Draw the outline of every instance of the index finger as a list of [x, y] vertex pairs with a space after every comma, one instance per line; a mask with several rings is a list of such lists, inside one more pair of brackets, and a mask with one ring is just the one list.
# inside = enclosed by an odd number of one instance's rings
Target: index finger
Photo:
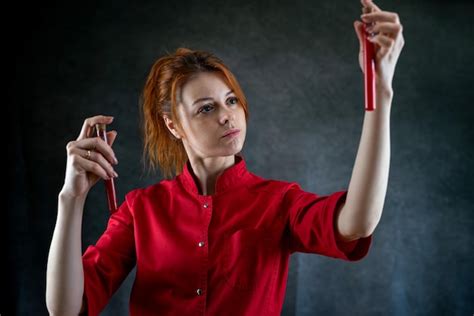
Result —
[[105, 124], [109, 124], [113, 121], [113, 117], [111, 116], [98, 115], [96, 116], [85, 119], [80, 133], [77, 139], [78, 140], [84, 139], [96, 135], [92, 135], [91, 131], [94, 129], [95, 125], [96, 124], [100, 123]]

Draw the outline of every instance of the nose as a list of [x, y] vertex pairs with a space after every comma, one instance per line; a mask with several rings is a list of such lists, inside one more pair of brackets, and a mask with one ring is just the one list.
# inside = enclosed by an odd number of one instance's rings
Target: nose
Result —
[[226, 105], [221, 106], [220, 122], [223, 126], [224, 125], [230, 122], [234, 122], [235, 120], [235, 111], [234, 111]]

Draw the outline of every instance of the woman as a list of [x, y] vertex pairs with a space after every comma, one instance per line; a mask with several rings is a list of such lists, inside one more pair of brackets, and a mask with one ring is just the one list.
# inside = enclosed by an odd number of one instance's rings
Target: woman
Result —
[[[154, 185], [129, 192], [123, 203], [111, 217], [103, 235], [81, 255], [81, 225], [84, 202], [90, 189], [100, 178], [107, 179], [118, 176], [114, 170], [117, 160], [111, 147], [117, 134], [114, 130], [108, 133], [109, 144], [91, 135], [96, 123], [111, 124], [113, 117], [97, 116], [86, 119], [78, 139], [67, 145], [68, 156], [65, 182], [58, 199], [58, 217], [48, 260], [46, 300], [50, 314], [98, 314], [135, 265], [137, 273], [130, 300], [130, 315], [195, 315], [280, 315], [285, 293], [289, 256], [295, 252], [314, 253], [350, 261], [361, 260], [368, 252], [374, 230], [381, 216], [387, 185], [390, 151], [389, 128], [390, 108], [393, 95], [392, 80], [396, 62], [404, 43], [401, 25], [397, 14], [380, 10], [375, 4], [362, 0], [364, 12], [372, 12], [362, 18], [365, 23], [372, 23], [373, 41], [376, 45], [377, 109], [366, 113], [360, 147], [348, 191], [339, 191], [325, 197], [303, 191], [297, 183], [264, 179], [247, 170], [241, 151], [245, 140], [248, 116], [247, 102], [237, 81], [230, 71], [218, 58], [207, 52], [178, 49], [175, 53], [160, 58], [151, 69], [143, 94], [145, 153], [153, 168], [160, 167], [167, 178]], [[361, 46], [359, 59], [362, 70], [362, 23], [357, 21], [353, 24]]]

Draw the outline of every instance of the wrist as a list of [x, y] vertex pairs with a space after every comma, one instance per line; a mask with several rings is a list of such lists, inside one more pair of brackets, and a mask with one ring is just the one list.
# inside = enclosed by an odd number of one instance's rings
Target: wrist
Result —
[[63, 202], [78, 203], [84, 203], [86, 199], [87, 195], [88, 194], [80, 195], [74, 194], [70, 192], [69, 192], [63, 188], [59, 193], [58, 196], [58, 200]]
[[393, 98], [394, 93], [392, 88], [382, 88], [377, 91], [377, 95], [383, 100], [391, 101]]
[[394, 94], [392, 89], [386, 88], [388, 89], [378, 89], [376, 93], [376, 100], [375, 111], [381, 114], [385, 114], [389, 115], [390, 114], [391, 106]]

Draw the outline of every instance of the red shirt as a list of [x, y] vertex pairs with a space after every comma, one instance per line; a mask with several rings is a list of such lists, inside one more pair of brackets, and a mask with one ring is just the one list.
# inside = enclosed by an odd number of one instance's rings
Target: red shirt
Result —
[[346, 243], [338, 241], [335, 234], [335, 209], [346, 199], [347, 191], [342, 191], [323, 196], [303, 191], [297, 183], [262, 178], [248, 171], [243, 156], [238, 154], [234, 165], [225, 170], [217, 179], [214, 195], [199, 195], [197, 181], [188, 160], [181, 174], [170, 180], [163, 180], [156, 184], [129, 192], [120, 207], [110, 218], [106, 229], [95, 245], [89, 245], [83, 256], [84, 278], [84, 291], [89, 315], [98, 315], [136, 264], [136, 277], [131, 294], [129, 307], [131, 315], [260, 315], [280, 315], [284, 299], [288, 273], [289, 256], [295, 252], [313, 253], [349, 261], [359, 260], [367, 255], [373, 235]]

